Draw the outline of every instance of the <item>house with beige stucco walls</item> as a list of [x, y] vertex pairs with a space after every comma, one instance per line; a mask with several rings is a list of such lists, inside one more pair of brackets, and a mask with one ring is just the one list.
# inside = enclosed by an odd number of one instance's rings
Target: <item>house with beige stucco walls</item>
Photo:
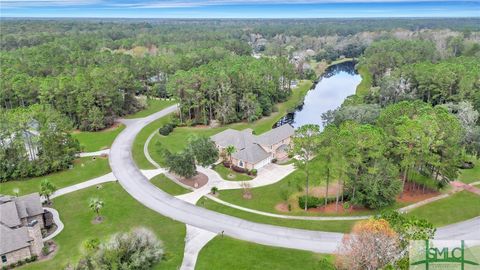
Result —
[[40, 255], [43, 245], [42, 230], [45, 226], [44, 219], [44, 210], [41, 203], [40, 197], [38, 193], [33, 193], [28, 195], [17, 197], [0, 195], [0, 258], [1, 266], [6, 266], [31, 257]]
[[236, 150], [232, 155], [232, 164], [238, 167], [248, 170], [259, 169], [272, 162], [273, 159], [281, 160], [288, 156], [288, 150], [292, 141], [292, 137], [294, 134], [294, 129], [290, 124], [286, 124], [259, 135], [254, 135], [252, 129], [239, 130], [228, 129], [212, 136], [211, 139], [216, 145], [220, 152], [224, 152], [227, 147], [234, 146]]

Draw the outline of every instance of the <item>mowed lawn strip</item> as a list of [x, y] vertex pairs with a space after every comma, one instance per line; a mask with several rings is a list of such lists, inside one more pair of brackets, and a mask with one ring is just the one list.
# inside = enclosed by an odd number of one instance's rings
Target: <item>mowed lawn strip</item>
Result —
[[75, 132], [71, 135], [80, 142], [81, 148], [83, 152], [95, 152], [101, 150], [110, 148], [111, 145], [116, 137], [125, 127], [123, 124], [118, 124], [120, 125], [110, 128], [106, 129], [102, 131], [92, 132]]
[[221, 213], [254, 222], [287, 227], [303, 229], [346, 233], [350, 231], [356, 221], [323, 221], [301, 220], [295, 220], [270, 217], [247, 212], [229, 207], [215, 202], [203, 196], [196, 205]]
[[415, 216], [426, 219], [438, 227], [447, 225], [470, 219], [475, 217], [480, 216], [480, 209], [479, 205], [480, 201], [480, 196], [467, 191], [461, 191], [448, 197], [428, 204], [412, 210], [409, 214]]
[[480, 181], [480, 159], [475, 159], [477, 160], [473, 160], [475, 166], [471, 169], [466, 169], [460, 170], [460, 174], [458, 180], [464, 183], [471, 183], [475, 182]]
[[174, 182], [167, 177], [163, 174], [160, 174], [151, 179], [150, 182], [160, 189], [167, 193], [174, 196], [185, 194], [191, 192], [190, 190], [183, 187]]
[[273, 269], [278, 270], [303, 269], [329, 269], [324, 266], [334, 260], [331, 255], [319, 254], [306, 251], [266, 246], [226, 237], [217, 236], [206, 245], [200, 252], [195, 269], [200, 270], [248, 269], [255, 270]]
[[151, 99], [147, 99], [147, 106], [145, 109], [130, 115], [125, 116], [124, 118], [129, 119], [138, 118], [142, 118], [159, 111], [169, 106], [173, 105], [178, 102], [174, 100], [173, 100]]
[[43, 179], [47, 179], [55, 185], [58, 189], [80, 183], [109, 173], [111, 170], [109, 166], [107, 158], [97, 157], [85, 157], [75, 160], [74, 163], [73, 168], [54, 173], [49, 174], [45, 176], [17, 180], [0, 183], [0, 193], [14, 195], [13, 189], [18, 188], [20, 195], [28, 194], [34, 192], [38, 192], [40, 189], [40, 183]]
[[[165, 261], [161, 261], [154, 269], [178, 269], [183, 258], [185, 230], [185, 225], [163, 216], [145, 207], [127, 194], [117, 182], [103, 184], [101, 189], [93, 187], [82, 190], [54, 199], [54, 206], [59, 212], [65, 228], [54, 240], [59, 246], [58, 253], [50, 260], [26, 265], [23, 269], [46, 269], [57, 270], [64, 269], [70, 263], [75, 264], [82, 255], [82, 244], [86, 239], [97, 238], [103, 241], [116, 233], [129, 231], [136, 227], [145, 227], [154, 231], [158, 238], [162, 240], [164, 245]], [[105, 221], [99, 224], [91, 224], [95, 214], [88, 206], [90, 198], [98, 198], [104, 201], [104, 206], [100, 212]]]
[[366, 66], [360, 66], [357, 71], [361, 76], [362, 79], [359, 85], [357, 86], [356, 91], [356, 95], [360, 96], [364, 96], [368, 94], [372, 85], [372, 83], [373, 77]]

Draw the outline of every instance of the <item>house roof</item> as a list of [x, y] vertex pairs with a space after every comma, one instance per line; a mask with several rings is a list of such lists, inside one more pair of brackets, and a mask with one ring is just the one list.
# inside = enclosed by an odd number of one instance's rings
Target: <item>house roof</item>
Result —
[[246, 129], [241, 131], [230, 129], [225, 130], [211, 137], [215, 144], [223, 148], [233, 145], [236, 149], [236, 152], [231, 156], [237, 159], [254, 164], [267, 158], [271, 155], [260, 146], [269, 146], [278, 143], [294, 134], [294, 129], [291, 125], [287, 124], [271, 130], [259, 136], [252, 135], [252, 129]]
[[9, 227], [15, 227], [21, 225], [21, 223], [20, 218], [18, 214], [16, 205], [14, 201], [8, 201], [10, 202], [2, 203], [0, 206], [0, 223], [5, 225]]
[[42, 206], [40, 197], [39, 193], [32, 193], [27, 195], [26, 195], [16, 198], [15, 199], [16, 204], [17, 208], [20, 218], [35, 216], [44, 213], [44, 210]]
[[29, 242], [33, 240], [29, 235], [27, 227], [23, 227], [12, 229], [0, 223], [0, 233], [2, 240], [0, 243], [0, 254], [5, 254], [29, 246]]
[[11, 228], [22, 225], [20, 219], [34, 216], [42, 214], [44, 211], [41, 202], [40, 197], [38, 193], [34, 193], [26, 195], [20, 197], [4, 196], [5, 195], [0, 196], [0, 223], [1, 223]]
[[294, 129], [290, 124], [286, 124], [279, 127], [273, 129], [259, 136], [257, 136], [256, 141], [258, 144], [268, 146], [275, 144], [281, 141], [294, 135]]
[[252, 143], [245, 148], [232, 154], [232, 157], [241, 160], [246, 161], [250, 163], [255, 164], [269, 157], [271, 155], [268, 153], [261, 147], [257, 144]]

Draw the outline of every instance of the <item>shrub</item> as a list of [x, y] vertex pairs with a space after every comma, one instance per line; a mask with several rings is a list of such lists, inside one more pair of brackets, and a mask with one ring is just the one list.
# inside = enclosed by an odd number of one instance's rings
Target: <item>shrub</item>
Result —
[[323, 199], [312, 196], [308, 196], [308, 200], [306, 195], [305, 195], [303, 196], [298, 197], [298, 204], [300, 208], [304, 208], [305, 206], [305, 201], [307, 198], [307, 208], [315, 208], [322, 203]]
[[218, 188], [214, 186], [214, 187], [211, 188], [211, 192], [212, 194], [216, 194], [218, 192]]
[[48, 255], [49, 253], [49, 246], [46, 242], [45, 245], [42, 249], [41, 251], [44, 256]]
[[236, 172], [240, 173], [244, 173], [248, 170], [245, 169], [234, 165], [233, 167], [232, 165], [232, 170], [234, 170]]
[[277, 161], [277, 158], [274, 158], [270, 161], [273, 163], [277, 163], [278, 159]]
[[159, 129], [159, 133], [164, 136], [166, 136], [170, 134], [174, 129], [176, 126], [177, 125], [170, 123], [168, 123], [164, 125], [160, 128]]
[[258, 171], [256, 170], [258, 169], [253, 169], [249, 172], [252, 174], [250, 175], [257, 176]]

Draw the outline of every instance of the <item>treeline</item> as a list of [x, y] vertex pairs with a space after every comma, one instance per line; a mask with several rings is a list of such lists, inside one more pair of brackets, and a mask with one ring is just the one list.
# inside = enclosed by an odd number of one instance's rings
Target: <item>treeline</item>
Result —
[[243, 120], [253, 121], [272, 113], [275, 104], [285, 100], [291, 93], [290, 84], [295, 75], [293, 67], [286, 58], [266, 58], [256, 59], [252, 57], [241, 57], [233, 56], [186, 71], [180, 71], [170, 78], [167, 87], [168, 91], [180, 101], [180, 122], [190, 124], [207, 124], [212, 120], [217, 120], [223, 124]]
[[138, 111], [145, 105], [136, 98], [139, 95], [167, 97], [166, 84], [169, 76], [180, 70], [186, 70], [235, 55], [250, 54], [250, 47], [244, 42], [230, 39], [216, 40], [217, 35], [213, 33], [211, 39], [196, 35], [200, 40], [191, 39], [187, 42], [163, 41], [161, 34], [151, 38], [139, 34], [139, 41], [135, 42], [131, 25], [122, 33], [120, 23], [115, 29], [121, 33], [112, 37], [112, 33], [101, 27], [95, 32], [82, 32], [77, 36], [73, 35], [66, 37], [57, 38], [37, 46], [21, 48], [9, 51], [3, 50], [0, 54], [2, 66], [0, 82], [2, 86], [0, 90], [0, 106], [9, 109], [37, 104], [47, 104], [69, 117], [75, 127], [84, 130], [100, 130], [112, 124], [117, 117]]
[[69, 133], [72, 127], [70, 122], [63, 116], [48, 106], [34, 105], [33, 106], [11, 110], [6, 110], [0, 109], [0, 182], [27, 177], [44, 175], [48, 173], [65, 169], [70, 166], [80, 148], [79, 144]]

